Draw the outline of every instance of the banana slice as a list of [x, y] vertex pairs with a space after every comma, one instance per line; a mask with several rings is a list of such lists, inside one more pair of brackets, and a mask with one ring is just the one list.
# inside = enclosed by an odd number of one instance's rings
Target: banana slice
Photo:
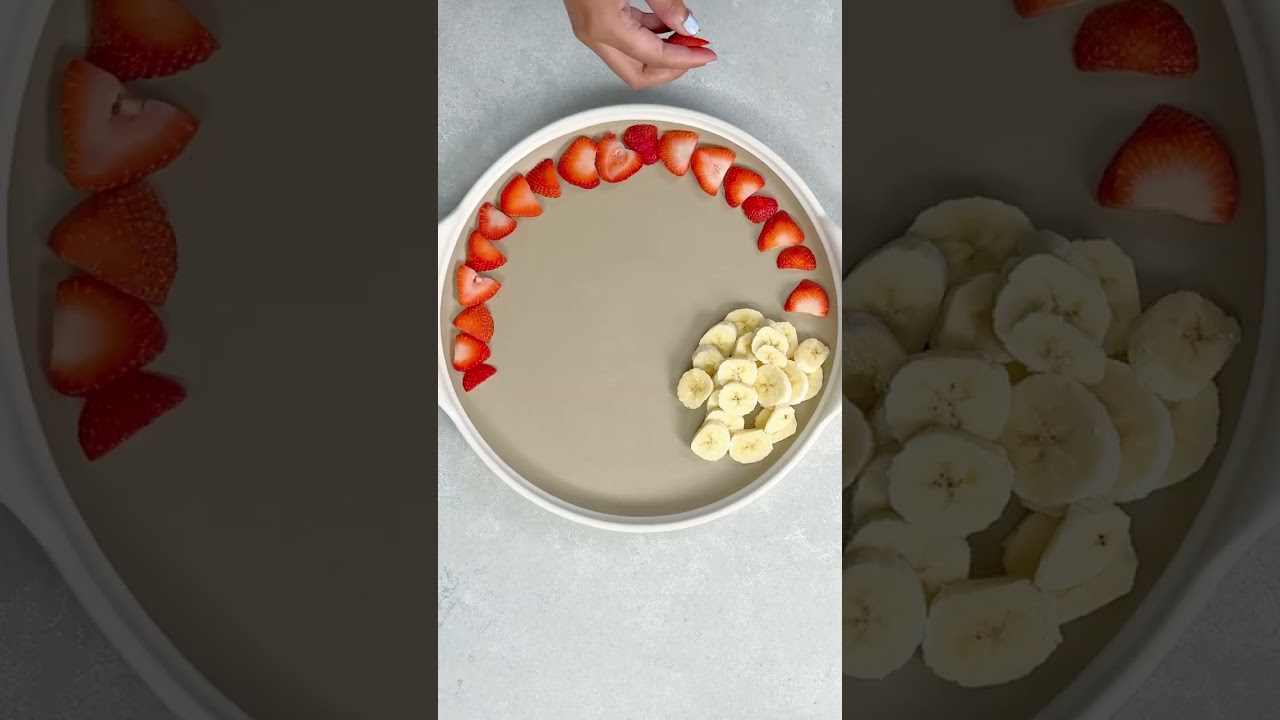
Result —
[[750, 331], [739, 336], [735, 342], [732, 354], [732, 357], [755, 358], [751, 348], [755, 333], [754, 331]]
[[1091, 384], [1100, 381], [1105, 370], [1106, 353], [1078, 328], [1059, 316], [1048, 312], [1032, 312], [1016, 322], [1012, 327], [1006, 339], [1008, 352], [1031, 371], [1060, 373], [1086, 384]]
[[718, 423], [724, 425], [731, 433], [745, 429], [745, 419], [741, 416], [733, 415], [722, 410], [713, 410], [709, 412], [704, 420], [704, 425], [708, 423]]
[[[1066, 515], [1068, 505], [1047, 506], [1028, 501], [1020, 496], [1019, 500], [1020, 504], [1028, 510], [1032, 512], [1049, 516], [1058, 519], [1060, 519]], [[1015, 478], [1015, 493], [1016, 491], [1016, 476]]]
[[889, 243], [873, 252], [856, 265], [843, 283], [845, 313], [863, 312], [873, 315], [889, 329], [906, 352], [914, 353], [923, 349], [934, 325], [947, 287], [947, 260], [934, 244], [920, 237], [907, 236]]
[[708, 461], [718, 461], [730, 450], [731, 434], [727, 427], [717, 422], [705, 422], [694, 436], [690, 446], [693, 452], [701, 458]]
[[893, 453], [883, 452], [873, 457], [855, 478], [856, 484], [850, 500], [851, 519], [852, 525], [856, 528], [863, 524], [867, 519], [883, 512], [892, 510], [889, 493], [890, 484], [889, 469], [894, 457]]
[[756, 390], [751, 386], [741, 383], [731, 383], [718, 390], [718, 408], [732, 415], [745, 416], [757, 407], [758, 397]]
[[692, 367], [702, 370], [709, 375], [714, 376], [725, 359], [725, 357], [715, 345], [705, 344], [697, 347], [692, 357]]
[[1159, 299], [1144, 312], [1135, 323], [1128, 338], [1127, 359], [1144, 384], [1164, 400], [1177, 402], [1191, 399], [1204, 388], [1224, 366], [1241, 340], [1241, 327], [1236, 319], [1228, 315], [1212, 302], [1194, 292], [1179, 291]]
[[693, 368], [684, 373], [678, 382], [676, 390], [677, 399], [687, 408], [694, 409], [699, 407], [706, 402], [715, 386], [709, 374], [699, 368]]
[[738, 335], [749, 332], [753, 332], [764, 323], [765, 319], [762, 313], [756, 310], [748, 308], [744, 308], [732, 311], [726, 315], [725, 320], [731, 322], [736, 326]]
[[910, 566], [893, 553], [873, 550], [863, 550], [856, 553], [851, 564], [842, 571], [842, 671], [846, 676], [868, 680], [882, 679], [905, 665], [913, 656], [921, 642], [927, 613], [925, 596], [921, 583]]
[[862, 411], [846, 399], [842, 398], [843, 423], [842, 428], [842, 456], [846, 480], [850, 482], [870, 459], [876, 448], [872, 431]]
[[1112, 503], [1096, 500], [1088, 500], [1071, 506], [1051, 537], [1037, 566], [1033, 582], [1039, 587], [1051, 591], [1065, 590], [1079, 585], [1098, 575], [1119, 553], [1129, 538], [1131, 522], [1129, 516]]
[[1003, 289], [998, 293], [993, 310], [993, 330], [1007, 345], [1010, 331], [1016, 322], [1032, 312], [1048, 312], [1058, 315], [1082, 331], [1096, 344], [1101, 345], [1110, 323], [1111, 310], [1104, 292], [1097, 279], [1056, 256], [1044, 254], [1026, 257], [1009, 271]]
[[997, 362], [1004, 363], [1013, 359], [992, 329], [992, 312], [997, 294], [1002, 285], [1000, 274], [989, 272], [977, 275], [953, 287], [944, 298], [939, 316], [933, 329], [929, 343], [931, 349], [966, 351], [976, 351]]
[[913, 435], [894, 459], [889, 471], [891, 506], [905, 521], [951, 535], [964, 537], [986, 529], [1001, 516], [1010, 498], [1014, 481], [1014, 471], [1003, 449], [998, 445], [963, 432], [946, 428], [930, 428]]
[[1006, 373], [1003, 368], [976, 354], [949, 353], [944, 351], [928, 351], [909, 360], [892, 379], [884, 401], [887, 422], [895, 438], [901, 442], [922, 428], [939, 425], [960, 429], [986, 439], [994, 439], [999, 436], [1009, 414], [1011, 390]]
[[719, 409], [719, 391], [714, 390], [709, 396], [707, 402], [707, 408], [708, 412], [714, 411]]
[[1060, 524], [1062, 519], [1033, 511], [1025, 516], [1003, 543], [1003, 566], [1006, 574], [1012, 577], [1033, 579], [1045, 550]]
[[907, 232], [931, 240], [946, 258], [949, 278], [954, 285], [980, 273], [998, 271], [1003, 263], [1017, 252], [1019, 238], [1033, 229], [1031, 221], [1023, 211], [1006, 203], [987, 198], [973, 197], [945, 201], [920, 213]]
[[792, 323], [785, 321], [775, 321], [769, 320], [764, 324], [782, 333], [787, 340], [787, 355], [788, 359], [793, 358], [796, 349], [799, 343], [798, 334], [796, 329]]
[[909, 524], [894, 512], [883, 512], [870, 517], [854, 535], [847, 549], [854, 550], [869, 548], [895, 552], [910, 564], [920, 577], [927, 595], [931, 596], [944, 585], [967, 578], [970, 568], [970, 547], [964, 539], [936, 533], [929, 529]]
[[900, 343], [882, 322], [868, 313], [848, 312], [844, 319], [843, 368], [843, 394], [865, 412], [870, 410], [884, 395], [892, 378], [906, 361], [907, 356]]
[[1089, 390], [1074, 380], [1054, 373], [1029, 376], [1013, 387], [1011, 407], [1007, 423], [999, 441], [1005, 448], [1015, 469], [1014, 491], [1029, 508], [1053, 508], [1107, 493], [1114, 486], [1121, 460], [1119, 436], [1104, 406]]
[[1173, 452], [1166, 472], [1157, 487], [1163, 488], [1171, 486], [1189, 478], [1204, 466], [1217, 443], [1220, 418], [1220, 406], [1218, 386], [1211, 381], [1200, 393], [1188, 400], [1176, 403], [1167, 403], [1175, 439]]
[[803, 372], [808, 373], [823, 366], [830, 354], [830, 349], [820, 341], [814, 338], [808, 338], [795, 347], [793, 355], [795, 362]]
[[757, 364], [754, 359], [740, 358], [731, 358], [722, 361], [715, 375], [716, 383], [723, 386], [733, 383], [740, 383], [753, 386], [758, 375]]
[[752, 351], [756, 359], [763, 363], [780, 367], [784, 367], [788, 359], [787, 353], [790, 348], [789, 342], [783, 332], [771, 327], [760, 327], [755, 333], [752, 342]]
[[897, 441], [887, 421], [885, 409], [883, 403], [877, 403], [872, 409], [867, 418], [871, 428], [876, 448], [882, 448], [897, 445]]
[[751, 429], [733, 433], [729, 445], [729, 456], [738, 463], [747, 464], [758, 462], [764, 459], [772, 452], [773, 444], [769, 434], [763, 430]]
[[1118, 502], [1128, 502], [1146, 497], [1158, 487], [1169, 467], [1175, 444], [1175, 435], [1170, 413], [1163, 402], [1142, 385], [1133, 369], [1123, 362], [1107, 359], [1106, 374], [1101, 382], [1089, 388], [1106, 409], [1119, 436], [1121, 452], [1121, 459], [1115, 484], [1108, 496]]
[[769, 433], [771, 441], [776, 445], [787, 438], [793, 435], [797, 432], [798, 426], [797, 422], [794, 418], [781, 429], [773, 433]]
[[1094, 276], [1100, 284], [1107, 298], [1111, 313], [1111, 319], [1101, 345], [1107, 354], [1114, 357], [1123, 354], [1126, 350], [1128, 336], [1133, 324], [1141, 314], [1140, 292], [1134, 262], [1114, 241], [1103, 239], [1074, 241], [1057, 253], [1072, 265]]
[[824, 370], [820, 367], [811, 372], [806, 374], [806, 379], [808, 383], [808, 387], [806, 392], [799, 402], [804, 402], [817, 396], [823, 387], [824, 377]]
[[713, 345], [724, 357], [732, 354], [738, 335], [737, 326], [729, 321], [721, 321], [706, 331], [699, 341], [698, 345]]
[[792, 388], [786, 373], [780, 367], [773, 365], [763, 365], [759, 367], [754, 385], [759, 404], [763, 407], [770, 408], [787, 402], [791, 396]]
[[790, 423], [795, 422], [796, 416], [794, 409], [790, 406], [783, 404], [763, 409], [756, 419], [755, 427], [771, 434], [781, 431]]
[[1019, 236], [1017, 243], [1017, 255], [1023, 257], [1040, 254], [1050, 254], [1064, 257], [1070, 246], [1070, 240], [1058, 233], [1045, 229], [1034, 229]]
[[1056, 619], [1053, 598], [1024, 579], [993, 578], [958, 583], [943, 589], [931, 602], [922, 646], [924, 661], [939, 677], [966, 688], [986, 687], [1005, 684], [1025, 677], [1045, 662], [1063, 640]]
[[789, 360], [782, 369], [789, 381], [791, 386], [791, 394], [785, 402], [792, 405], [798, 404], [804, 401], [809, 391], [809, 385], [807, 373], [803, 372], [794, 360]]

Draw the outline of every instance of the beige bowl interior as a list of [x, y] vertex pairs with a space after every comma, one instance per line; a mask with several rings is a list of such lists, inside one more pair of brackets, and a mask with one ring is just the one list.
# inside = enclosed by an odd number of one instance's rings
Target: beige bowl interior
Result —
[[[1064, 627], [1065, 643], [1050, 661], [1025, 680], [995, 689], [964, 690], [935, 679], [919, 661], [883, 682], [845, 681], [845, 708], [858, 707], [861, 720], [914, 720], [934, 717], [973, 720], [1030, 718], [1067, 685], [1100, 650], [1143, 599], [1174, 553], [1205, 497], [1232, 434], [1244, 395], [1256, 343], [1263, 284], [1264, 230], [1263, 180], [1250, 101], [1227, 19], [1218, 3], [1176, 3], [1198, 34], [1203, 68], [1194, 78], [1178, 80], [1078, 73], [1073, 69], [1070, 44], [1089, 3], [1031, 21], [1019, 19], [1008, 2], [958, 3], [935, 0], [924, 3], [880, 3], [854, 14], [847, 41], [861, 56], [887, 59], [882, 63], [854, 66], [851, 86], [864, 99], [850, 125], [858, 153], [845, 202], [856, 221], [847, 227], [846, 271], [871, 249], [903, 232], [919, 210], [948, 197], [981, 194], [999, 197], [1023, 207], [1037, 224], [1073, 237], [1110, 237], [1136, 258], [1145, 303], [1173, 289], [1197, 289], [1238, 315], [1246, 332], [1244, 342], [1220, 378], [1224, 437], [1207, 468], [1191, 480], [1129, 507], [1141, 566], [1136, 591], [1103, 611]], [[1171, 102], [1198, 113], [1220, 129], [1234, 149], [1243, 188], [1239, 215], [1232, 224], [1216, 228], [1174, 218], [1099, 209], [1092, 197], [1096, 183], [1114, 151], [1156, 103]], [[979, 538], [974, 575], [999, 574], [998, 542], [1017, 516], [1011, 512], [1004, 522]]]
[[[728, 147], [737, 154], [737, 163], [760, 173], [767, 182], [762, 192], [772, 196], [798, 221], [820, 264], [815, 272], [781, 271], [775, 265], [776, 252], [760, 253], [755, 246], [760, 230], [720, 196], [710, 197], [698, 187], [692, 172], [677, 178], [660, 163], [646, 167], [625, 182], [584, 190], [563, 182], [560, 199], [541, 198], [543, 215], [520, 220], [516, 232], [496, 243], [509, 262], [489, 274], [503, 284], [490, 306], [496, 327], [490, 362], [499, 372], [471, 393], [462, 392], [460, 373], [450, 372], [463, 409], [482, 437], [518, 474], [553, 495], [588, 510], [626, 516], [656, 516], [698, 509], [744, 488], [776, 463], [800, 434], [782, 442], [765, 461], [744, 466], [726, 458], [714, 464], [697, 458], [688, 447], [707, 410], [686, 410], [675, 398], [675, 387], [703, 333], [735, 308], [748, 307], [795, 325], [801, 339], [815, 336], [835, 350], [837, 317], [835, 309], [825, 318], [783, 312], [785, 298], [801, 279], [812, 278], [834, 295], [834, 276], [813, 223], [782, 179], [744, 149], [706, 131], [698, 131], [701, 144]], [[575, 137], [620, 134], [637, 119], [588, 128], [545, 144], [515, 164], [483, 198], [493, 203], [515, 172], [526, 172], [543, 159], [557, 161]], [[457, 332], [450, 322], [460, 309], [452, 279], [442, 291], [441, 333], [448, 355]], [[452, 267], [464, 261], [466, 240], [475, 226], [476, 207], [465, 207]], [[814, 399], [797, 407], [801, 434], [808, 426], [818, 402]], [[658, 123], [660, 132], [679, 126]], [[833, 358], [823, 368], [829, 376]]]

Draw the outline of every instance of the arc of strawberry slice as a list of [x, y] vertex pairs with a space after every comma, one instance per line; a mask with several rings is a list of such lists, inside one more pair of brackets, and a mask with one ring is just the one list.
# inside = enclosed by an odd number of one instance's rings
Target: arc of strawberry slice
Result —
[[601, 138], [597, 145], [596, 166], [597, 173], [605, 182], [616, 183], [624, 181], [632, 176], [642, 168], [643, 164], [639, 153], [626, 147], [622, 141], [613, 133], [608, 133]]
[[60, 393], [73, 396], [86, 395], [152, 362], [166, 347], [167, 335], [161, 321], [146, 303], [119, 291], [93, 277], [85, 275], [64, 280], [57, 286], [53, 310], [49, 376], [52, 387]]
[[800, 313], [812, 315], [819, 317], [825, 317], [829, 311], [829, 299], [824, 289], [815, 282], [807, 279], [801, 281], [788, 297], [784, 305], [784, 311], [791, 313]]
[[453, 322], [454, 327], [486, 343], [492, 342], [494, 332], [494, 324], [492, 316], [487, 306], [484, 303], [465, 308], [456, 316]]
[[660, 158], [669, 171], [678, 176], [684, 176], [688, 171], [693, 153], [697, 147], [699, 136], [696, 132], [681, 130], [670, 130], [663, 134], [659, 142], [659, 154]]
[[543, 159], [527, 175], [527, 180], [533, 193], [550, 198], [560, 198], [561, 190], [554, 163], [549, 159]]
[[487, 344], [479, 339], [464, 333], [459, 333], [455, 339], [453, 358], [453, 364], [456, 371], [464, 372], [474, 366], [484, 362], [490, 357], [491, 351]]
[[1195, 33], [1177, 9], [1163, 0], [1121, 0], [1095, 9], [1087, 15], [1076, 35], [1073, 51], [1076, 67], [1085, 72], [1125, 71], [1164, 76], [1186, 76], [1194, 74], [1199, 68], [1198, 46]]
[[481, 363], [470, 368], [464, 373], [462, 381], [464, 392], [469, 392], [496, 374], [496, 368], [489, 364]]
[[176, 380], [146, 371], [136, 371], [89, 395], [81, 409], [78, 433], [80, 445], [87, 459], [94, 461], [101, 459], [181, 404], [186, 399], [186, 390]]
[[183, 152], [197, 132], [199, 124], [194, 115], [171, 104], [132, 95], [114, 76], [82, 59], [73, 59], [65, 69], [62, 86], [62, 126], [65, 176], [72, 186], [83, 191], [99, 191], [132, 183], [169, 165]]
[[688, 36], [674, 34], [664, 40], [665, 43], [694, 48], [705, 47], [709, 45], [709, 41], [702, 37]]
[[747, 199], [765, 186], [765, 180], [759, 173], [734, 164], [727, 171], [724, 177], [725, 199], [730, 207], [737, 208]]
[[517, 222], [490, 203], [486, 202], [482, 204], [477, 214], [478, 230], [482, 236], [489, 240], [500, 240], [511, 234], [516, 228]]
[[525, 177], [517, 174], [504, 189], [500, 196], [500, 205], [502, 212], [511, 217], [535, 217], [542, 214], [542, 209]]
[[468, 240], [466, 255], [466, 265], [478, 272], [487, 272], [498, 268], [506, 264], [507, 259], [490, 240], [486, 238], [478, 231], [473, 231]]
[[1034, 18], [1048, 13], [1056, 9], [1062, 8], [1079, 3], [1082, 0], [1012, 0], [1018, 14], [1025, 18]]
[[589, 190], [598, 187], [601, 182], [596, 166], [597, 144], [589, 138], [583, 137], [577, 137], [561, 157], [557, 167], [560, 176], [567, 182], [580, 188]]
[[736, 158], [734, 151], [722, 147], [708, 146], [700, 146], [693, 151], [691, 158], [691, 167], [700, 187], [709, 195], [713, 196], [717, 194], [727, 172]]
[[497, 294], [501, 286], [499, 282], [493, 278], [480, 275], [473, 269], [462, 263], [457, 270], [457, 284], [458, 300], [464, 307], [470, 307], [486, 302]]
[[785, 211], [778, 211], [767, 220], [758, 239], [757, 246], [759, 251], [765, 252], [776, 248], [803, 244], [805, 240], [803, 231], [790, 215]]
[[778, 211], [778, 203], [774, 198], [763, 195], [753, 195], [742, 202], [742, 208], [745, 216], [754, 224], [766, 222]]
[[659, 139], [657, 127], [651, 124], [637, 124], [626, 128], [622, 137], [624, 144], [639, 154], [644, 165], [651, 165], [656, 163], [660, 160], [659, 149]]
[[777, 256], [777, 269], [787, 269], [807, 271], [815, 270], [817, 266], [816, 256], [810, 249], [802, 245], [786, 247]]
[[50, 248], [61, 259], [126, 293], [153, 305], [163, 305], [174, 282], [177, 266], [177, 250], [175, 236], [164, 208], [154, 190], [146, 183], [136, 183], [93, 195], [82, 201], [60, 220], [51, 232]]
[[89, 61], [124, 81], [173, 75], [205, 62], [219, 49], [218, 41], [189, 9], [177, 0], [95, 0], [94, 5], [90, 47], [86, 56]]

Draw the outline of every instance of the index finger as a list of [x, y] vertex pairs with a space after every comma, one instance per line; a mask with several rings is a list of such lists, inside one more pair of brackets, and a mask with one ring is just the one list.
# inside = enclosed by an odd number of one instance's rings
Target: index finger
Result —
[[694, 48], [667, 43], [651, 32], [641, 27], [634, 27], [618, 33], [610, 41], [611, 45], [631, 57], [651, 67], [682, 69], [690, 69], [700, 67], [716, 59], [715, 53], [705, 48]]

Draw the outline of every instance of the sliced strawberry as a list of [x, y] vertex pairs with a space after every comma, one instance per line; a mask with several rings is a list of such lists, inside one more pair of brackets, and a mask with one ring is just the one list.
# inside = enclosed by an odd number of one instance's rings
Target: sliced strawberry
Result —
[[1012, 0], [1016, 10], [1023, 18], [1033, 18], [1047, 13], [1053, 10], [1061, 8], [1078, 3], [1081, 0]]
[[555, 164], [549, 159], [544, 159], [535, 166], [527, 175], [527, 180], [532, 191], [537, 194], [550, 198], [559, 198], [561, 194], [559, 179], [556, 174]]
[[656, 163], [660, 160], [658, 148], [659, 140], [657, 127], [651, 124], [637, 124], [629, 127], [625, 130], [622, 138], [625, 145], [639, 154], [644, 165], [651, 165]]
[[560, 175], [563, 179], [571, 184], [584, 189], [592, 189], [600, 185], [600, 179], [596, 167], [597, 144], [589, 138], [579, 137], [572, 142], [559, 161], [557, 168]]
[[453, 365], [456, 370], [464, 372], [488, 359], [491, 353], [490, 349], [486, 343], [477, 338], [464, 333], [459, 333], [455, 339], [453, 358]]
[[765, 181], [761, 175], [754, 171], [735, 165], [728, 169], [724, 177], [725, 198], [730, 207], [738, 207], [749, 197], [764, 187]]
[[713, 196], [717, 194], [727, 172], [736, 158], [736, 153], [726, 148], [710, 146], [700, 146], [694, 150], [691, 159], [691, 167], [700, 187], [708, 194]]
[[805, 237], [802, 230], [786, 211], [779, 211], [767, 220], [758, 239], [758, 250], [764, 252], [780, 247], [799, 245], [804, 243]]
[[1194, 32], [1177, 9], [1162, 0], [1122, 0], [1094, 10], [1086, 17], [1075, 39], [1074, 56], [1077, 69], [1087, 72], [1125, 71], [1166, 76], [1187, 76], [1195, 73], [1199, 66], [1197, 41]]
[[1150, 114], [1119, 150], [1104, 173], [1098, 192], [1098, 200], [1104, 207], [1169, 213], [1208, 223], [1228, 223], [1235, 215], [1238, 203], [1238, 178], [1230, 150], [1224, 140], [1203, 120], [1175, 107], [1162, 104]]
[[497, 373], [495, 367], [482, 363], [471, 368], [464, 373], [462, 381], [463, 388], [465, 392], [469, 392], [482, 383]]
[[485, 202], [478, 212], [478, 230], [487, 240], [499, 240], [508, 236], [516, 229], [516, 221], [493, 205]]
[[742, 210], [750, 222], [757, 224], [767, 221], [778, 211], [778, 203], [774, 198], [767, 196], [753, 195], [742, 202]]
[[489, 239], [485, 238], [479, 231], [474, 231], [469, 237], [466, 254], [466, 265], [479, 273], [493, 270], [505, 264], [507, 259]]
[[699, 136], [696, 132], [681, 130], [670, 130], [663, 134], [659, 142], [659, 156], [669, 171], [678, 176], [684, 176], [689, 168], [693, 152], [697, 146]]
[[492, 316], [485, 303], [465, 308], [454, 318], [453, 325], [460, 330], [486, 343], [491, 342], [494, 334], [494, 325]]
[[497, 294], [500, 288], [500, 282], [490, 277], [478, 275], [476, 271], [464, 264], [459, 266], [457, 273], [457, 286], [459, 302], [466, 307], [471, 307], [486, 302]]
[[542, 209], [525, 177], [521, 175], [516, 175], [503, 190], [500, 196], [500, 205], [502, 212], [511, 217], [535, 217], [542, 214]]
[[167, 343], [167, 335], [161, 321], [147, 304], [121, 292], [92, 276], [79, 276], [63, 280], [57, 287], [54, 301], [49, 375], [52, 387], [60, 393], [73, 396], [88, 394], [152, 362], [164, 349]]
[[75, 206], [53, 229], [50, 240], [51, 250], [65, 261], [123, 291], [153, 305], [162, 305], [166, 300], [176, 274], [177, 254], [175, 235], [156, 192], [146, 183], [136, 183], [92, 195]]
[[219, 49], [219, 42], [192, 13], [177, 0], [95, 0], [91, 44], [86, 58], [92, 63], [113, 74], [122, 81], [167, 76], [186, 70], [207, 60]]
[[72, 186], [83, 191], [97, 191], [132, 183], [168, 165], [181, 154], [196, 133], [199, 123], [193, 115], [168, 103], [134, 96], [113, 76], [81, 59], [73, 59], [64, 72], [62, 88], [62, 124], [64, 160], [64, 173]]
[[801, 281], [788, 297], [784, 305], [784, 311], [792, 313], [801, 313], [813, 315], [819, 317], [825, 317], [829, 311], [829, 301], [825, 290], [815, 282], [806, 279]]
[[621, 182], [631, 177], [644, 166], [639, 153], [626, 147], [620, 139], [613, 133], [608, 133], [599, 140], [596, 161], [596, 168], [599, 175], [604, 181], [611, 183]]
[[94, 392], [87, 397], [80, 414], [78, 432], [80, 445], [87, 459], [93, 461], [100, 459], [183, 402], [186, 396], [184, 387], [173, 379], [145, 371], [135, 371]]
[[700, 37], [688, 36], [674, 34], [664, 40], [667, 43], [671, 44], [697, 48], [698, 47], [704, 47], [710, 44], [708, 40]]
[[815, 270], [817, 266], [816, 257], [810, 249], [802, 245], [784, 247], [777, 257], [777, 268], [782, 269], [789, 269], [807, 271]]

